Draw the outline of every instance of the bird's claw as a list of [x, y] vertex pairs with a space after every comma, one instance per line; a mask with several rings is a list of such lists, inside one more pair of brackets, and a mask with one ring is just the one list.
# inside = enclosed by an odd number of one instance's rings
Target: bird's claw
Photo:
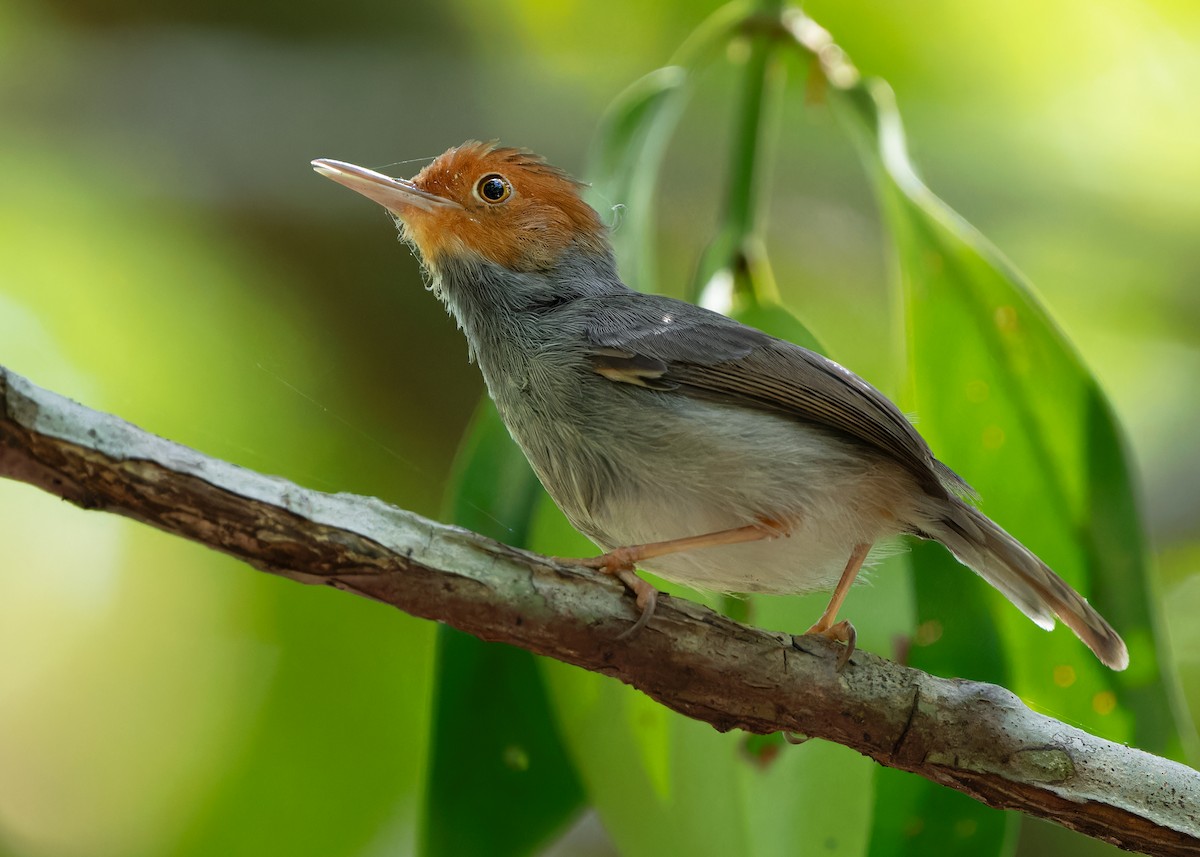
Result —
[[580, 559], [552, 557], [557, 562], [569, 565], [577, 565], [594, 569], [615, 577], [624, 583], [636, 595], [636, 603], [640, 610], [640, 616], [630, 628], [620, 634], [616, 639], [623, 640], [630, 638], [646, 626], [655, 613], [658, 592], [652, 585], [638, 576], [634, 571], [635, 558], [632, 551], [626, 548], [619, 548], [596, 557]]
[[651, 584], [636, 575], [632, 569], [622, 569], [615, 574], [627, 587], [635, 593], [637, 606], [641, 609], [641, 613], [635, 624], [615, 638], [620, 641], [630, 638], [640, 631], [652, 618], [656, 609], [658, 592]]
[[835, 668], [837, 672], [841, 672], [855, 651], [857, 635], [856, 630], [851, 622], [847, 620], [843, 620], [823, 629], [819, 623], [807, 630], [805, 634], [818, 635], [832, 641], [845, 643], [845, 649], [839, 656]]

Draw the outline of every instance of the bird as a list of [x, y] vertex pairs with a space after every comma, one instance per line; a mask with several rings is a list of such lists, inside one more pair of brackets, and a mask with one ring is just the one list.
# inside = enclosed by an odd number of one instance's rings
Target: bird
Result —
[[619, 578], [635, 593], [641, 615], [623, 637], [651, 621], [658, 592], [635, 569], [698, 589], [729, 593], [795, 594], [833, 590], [828, 606], [807, 632], [846, 644], [837, 662], [841, 670], [855, 647], [854, 624], [837, 618], [843, 600], [874, 550], [906, 535], [939, 542], [1044, 629], [1061, 619], [1108, 667], [1120, 671], [1128, 665], [1127, 647], [1108, 622], [1046, 564], [977, 508], [969, 485], [939, 459], [897, 405], [860, 377], [824, 356], [688, 302], [632, 290], [619, 277], [606, 224], [581, 195], [585, 186], [531, 151], [490, 142], [468, 141], [439, 155], [408, 181], [332, 158], [311, 161], [315, 171], [385, 207], [422, 265], [428, 286], [456, 320], [500, 416], [546, 490], [571, 523], [604, 552], [577, 562]]

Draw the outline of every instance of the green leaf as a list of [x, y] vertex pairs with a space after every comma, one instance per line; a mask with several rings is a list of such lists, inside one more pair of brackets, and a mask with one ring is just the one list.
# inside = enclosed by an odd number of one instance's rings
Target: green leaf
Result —
[[[1064, 629], [1048, 638], [995, 592], [986, 592], [950, 560], [923, 549], [916, 576], [920, 623], [913, 664], [937, 672], [1005, 682], [1031, 703], [1117, 740], [1135, 741], [1154, 752], [1180, 752], [1179, 739], [1170, 714], [1174, 706], [1156, 661], [1144, 563], [1144, 545], [1123, 449], [1110, 411], [1092, 378], [1017, 275], [983, 237], [951, 211], [920, 182], [908, 160], [901, 126], [887, 85], [844, 76], [829, 97], [853, 135], [874, 182], [899, 258], [911, 338], [911, 382], [923, 432], [937, 453], [966, 476], [985, 497], [985, 510], [1042, 556], [1071, 584], [1088, 593], [1123, 633], [1138, 664], [1125, 674], [1110, 673]], [[877, 819], [873, 855], [925, 852], [935, 845], [940, 853], [978, 854], [982, 845], [1003, 852], [1015, 833], [1015, 823], [927, 784], [915, 789], [896, 776], [880, 777], [880, 802], [887, 808]], [[998, 632], [1011, 673], [978, 635], [988, 635]]]
[[[421, 826], [422, 853], [433, 856], [463, 854], [522, 855], [535, 853], [583, 806], [583, 790], [568, 760], [550, 710], [535, 656], [520, 649], [484, 642], [445, 626], [439, 628], [437, 668], [429, 777]], [[481, 401], [457, 458], [449, 496], [449, 513], [454, 522], [513, 545], [526, 544], [533, 508], [543, 492], [519, 448], [513, 443], [490, 400]]]
[[733, 2], [719, 8], [696, 28], [674, 56], [673, 64], [654, 70], [629, 86], [612, 102], [600, 120], [588, 158], [591, 186], [585, 197], [599, 212], [614, 211], [611, 240], [626, 281], [633, 287], [655, 292], [658, 279], [654, 242], [654, 194], [666, 149], [693, 89], [697, 72], [720, 55], [734, 33], [743, 25], [752, 8], [744, 2]]
[[[764, 256], [761, 263], [751, 265], [747, 272], [747, 284], [743, 289], [731, 284], [728, 295], [729, 306], [728, 314], [740, 322], [818, 353], [828, 354], [811, 330], [778, 300], [778, 292]], [[711, 299], [716, 297], [710, 287], [707, 294]]]
[[[879, 81], [841, 93], [839, 113], [850, 121], [875, 182], [898, 255], [911, 335], [911, 379], [923, 432], [939, 456], [971, 481], [984, 497], [984, 510], [1030, 547], [1073, 586], [1091, 596], [1129, 642], [1132, 664], [1125, 674], [1108, 671], [1065, 628], [1047, 636], [995, 593], [988, 594], [988, 610], [1011, 657], [1011, 687], [1031, 703], [1114, 740], [1131, 741], [1152, 752], [1180, 752], [1179, 735], [1168, 713], [1173, 710], [1156, 656], [1142, 534], [1124, 451], [1111, 411], [1091, 375], [1020, 277], [995, 248], [922, 185], [907, 157], [903, 133], [890, 89]], [[962, 574], [939, 577], [938, 584], [963, 592], [979, 583]]]
[[583, 806], [582, 788], [566, 757], [549, 706], [536, 658], [528, 652], [498, 643], [488, 643], [445, 627], [440, 634], [430, 777], [422, 832], [423, 854], [432, 856], [469, 854], [520, 855], [537, 853]]
[[[876, 780], [876, 803], [870, 857], [891, 857], [906, 854], [952, 854], [971, 855], [1007, 853], [1015, 842], [1019, 816], [994, 810], [961, 793], [901, 771], [888, 769], [878, 772]], [[943, 586], [943, 580], [966, 576], [956, 560], [939, 546], [928, 542], [915, 542], [910, 557], [918, 619], [908, 659], [909, 665], [937, 675], [965, 675], [977, 680], [1006, 684], [1007, 664], [999, 634], [988, 620], [984, 586]]]
[[[1181, 687], [1187, 694], [1185, 709], [1200, 713], [1200, 659], [1196, 659], [1192, 653], [1200, 651], [1200, 624], [1194, 620], [1200, 613], [1200, 551], [1200, 541], [1177, 547], [1159, 558], [1161, 596], [1158, 602], [1164, 605], [1164, 619], [1176, 660]], [[1184, 735], [1189, 759], [1194, 763], [1200, 755], [1197, 751], [1195, 732]]]
[[532, 522], [532, 514], [542, 489], [526, 458], [509, 434], [490, 398], [484, 397], [478, 405], [456, 456], [447, 492], [446, 515], [459, 525], [502, 542], [519, 546], [527, 543]]
[[919, 779], [914, 775], [891, 768], [882, 768], [876, 772], [876, 809], [871, 832], [870, 857], [900, 857], [904, 855], [958, 855], [1011, 854], [1015, 846], [1020, 820], [1020, 814], [989, 809], [964, 793]]
[[590, 153], [588, 174], [592, 180], [587, 196], [589, 202], [601, 212], [611, 209], [615, 215], [611, 239], [627, 280], [632, 286], [650, 290], [658, 277], [653, 246], [653, 195], [666, 146], [687, 100], [689, 73], [684, 67], [670, 66], [655, 70], [634, 83], [618, 96], [602, 117]]
[[222, 786], [197, 808], [192, 826], [169, 853], [176, 855], [257, 855], [274, 852], [301, 855], [356, 855], [373, 839], [387, 837], [400, 851], [412, 846], [413, 805], [425, 764], [426, 750], [413, 736], [425, 734], [433, 660], [428, 656], [433, 632], [427, 624], [355, 599], [330, 598], [297, 587], [273, 588], [263, 579], [257, 598], [274, 603], [276, 626], [262, 644], [277, 654], [274, 668], [239, 757], [222, 772]]

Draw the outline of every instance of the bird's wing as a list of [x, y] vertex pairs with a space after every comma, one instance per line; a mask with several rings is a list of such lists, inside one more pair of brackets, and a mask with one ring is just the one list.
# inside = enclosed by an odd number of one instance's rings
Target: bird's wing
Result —
[[969, 488], [933, 456], [924, 440], [890, 400], [855, 374], [823, 356], [711, 312], [668, 298], [635, 294], [604, 299], [603, 307], [596, 307], [588, 332], [589, 358], [595, 371], [612, 381], [774, 411], [834, 430], [883, 452], [908, 468], [928, 491], [944, 497], [947, 482], [969, 492]]

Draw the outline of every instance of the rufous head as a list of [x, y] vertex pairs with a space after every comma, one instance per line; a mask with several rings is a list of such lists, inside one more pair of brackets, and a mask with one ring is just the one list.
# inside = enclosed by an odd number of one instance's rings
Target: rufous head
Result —
[[476, 255], [516, 272], [544, 271], [555, 266], [572, 245], [585, 252], [604, 253], [607, 247], [606, 229], [595, 211], [580, 197], [581, 184], [526, 150], [470, 141], [441, 154], [410, 181], [392, 178], [375, 171], [339, 161], [319, 159], [312, 162], [316, 171], [380, 203], [401, 222], [403, 232], [435, 273], [446, 256]]

